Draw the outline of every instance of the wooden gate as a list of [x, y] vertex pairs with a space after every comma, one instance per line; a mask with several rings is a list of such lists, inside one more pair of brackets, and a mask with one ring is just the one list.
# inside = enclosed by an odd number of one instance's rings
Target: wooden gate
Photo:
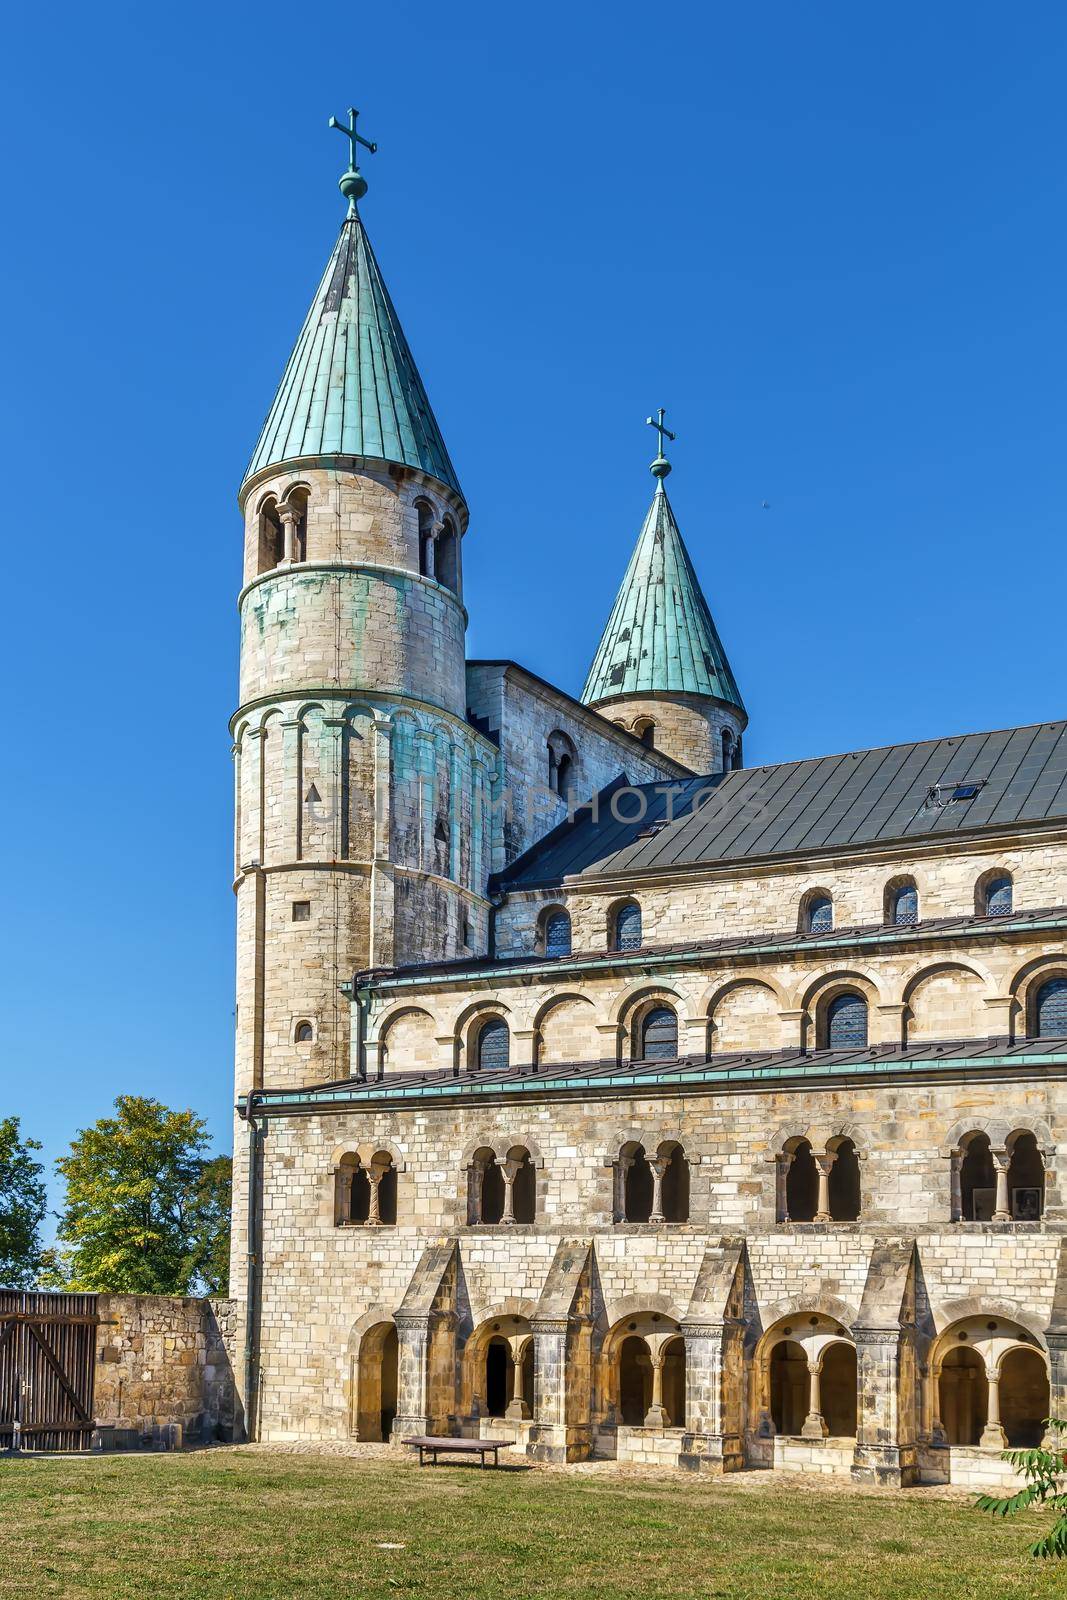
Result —
[[90, 1449], [92, 1435], [96, 1331], [99, 1320], [96, 1295], [0, 1290], [0, 1448], [27, 1451], [70, 1451]]

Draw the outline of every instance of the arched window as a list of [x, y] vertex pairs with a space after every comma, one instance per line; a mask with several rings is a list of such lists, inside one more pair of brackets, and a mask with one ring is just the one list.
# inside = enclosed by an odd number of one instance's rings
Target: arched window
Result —
[[689, 1164], [682, 1146], [676, 1143], [661, 1146], [659, 1152], [660, 1159], [667, 1157], [668, 1163], [661, 1179], [661, 1203], [664, 1222], [687, 1222], [689, 1218], [690, 1186]]
[[419, 501], [416, 505], [418, 520], [419, 558], [419, 571], [421, 576], [433, 577], [435, 573], [433, 530], [434, 516], [432, 507], [425, 501]]
[[1032, 1036], [1037, 1038], [1056, 1037], [1067, 1037], [1067, 978], [1055, 977], [1042, 984], [1035, 997]]
[[832, 901], [827, 895], [816, 895], [807, 903], [806, 914], [807, 931], [811, 933], [825, 933], [833, 930], [833, 906]]
[[839, 1140], [834, 1151], [835, 1158], [830, 1170], [828, 1184], [829, 1208], [831, 1219], [835, 1221], [855, 1221], [859, 1219], [860, 1205], [860, 1173], [858, 1156], [854, 1142], [848, 1137]]
[[568, 796], [572, 786], [575, 758], [575, 750], [572, 741], [564, 734], [558, 730], [550, 734], [547, 743], [548, 771], [548, 784], [550, 789], [564, 798]]
[[868, 1039], [868, 1011], [866, 999], [860, 994], [850, 991], [838, 995], [828, 1004], [826, 1015], [826, 1049], [851, 1049], [867, 1047]]
[[536, 1179], [535, 1170], [528, 1151], [522, 1146], [509, 1151], [509, 1163], [513, 1163], [512, 1190], [512, 1215], [516, 1223], [525, 1224], [533, 1223], [536, 1219]]
[[890, 908], [890, 922], [896, 926], [915, 926], [918, 922], [918, 893], [914, 884], [905, 884], [895, 889], [892, 894]]
[[544, 954], [549, 957], [561, 957], [570, 955], [572, 946], [570, 917], [565, 910], [558, 909], [550, 912], [545, 919], [544, 928]]
[[961, 1153], [959, 1169], [960, 1205], [963, 1220], [974, 1221], [991, 1220], [995, 1206], [996, 1178], [989, 1138], [984, 1132], [975, 1132], [961, 1142]]
[[302, 562], [307, 559], [307, 535], [309, 494], [306, 488], [298, 487], [290, 491], [279, 511], [283, 521], [291, 520], [291, 561]]
[[732, 769], [734, 751], [734, 736], [732, 730], [724, 728], [721, 734], [721, 766], [724, 773]]
[[654, 748], [655, 740], [655, 722], [649, 718], [641, 718], [634, 722], [633, 732], [647, 748]]
[[799, 1138], [787, 1152], [790, 1157], [786, 1175], [785, 1194], [785, 1219], [796, 1222], [809, 1222], [813, 1220], [817, 1211], [818, 1188], [818, 1175], [810, 1142]]
[[620, 1162], [623, 1173], [622, 1219], [628, 1222], [647, 1223], [651, 1217], [654, 1184], [652, 1172], [643, 1145], [628, 1145], [621, 1151]]
[[310, 1021], [303, 1020], [297, 1023], [294, 1034], [295, 1043], [306, 1043], [314, 1041], [313, 1027]]
[[441, 532], [438, 536], [434, 555], [437, 581], [457, 594], [459, 586], [458, 540], [454, 525], [450, 518], [445, 518]]
[[672, 1060], [678, 1057], [678, 1031], [676, 1014], [670, 1007], [656, 1006], [647, 1013], [641, 1022], [640, 1060]]
[[613, 946], [616, 951], [626, 951], [640, 949], [642, 941], [642, 915], [640, 906], [635, 902], [630, 901], [617, 908], [614, 919], [614, 933]]
[[472, 1168], [473, 1193], [471, 1222], [495, 1225], [501, 1222], [504, 1212], [506, 1187], [503, 1173], [492, 1150], [487, 1148], [476, 1152]]
[[1000, 875], [991, 879], [985, 884], [984, 895], [984, 911], [987, 916], [1006, 916], [1011, 914], [1013, 909], [1013, 886], [1011, 878], [1006, 875]]
[[391, 1157], [387, 1152], [379, 1152], [372, 1158], [371, 1169], [372, 1182], [376, 1177], [377, 1185], [377, 1205], [378, 1221], [384, 1225], [395, 1225], [397, 1221], [398, 1174]]
[[478, 1066], [480, 1070], [507, 1070], [509, 1066], [510, 1035], [507, 1024], [502, 1018], [492, 1017], [486, 1021], [479, 1031], [477, 1042]]
[[1017, 1132], [1009, 1141], [1010, 1157], [1007, 1178], [1009, 1205], [1013, 1221], [1037, 1221], [1043, 1213], [1045, 1174], [1043, 1161], [1034, 1133], [1027, 1131]]
[[284, 536], [275, 498], [271, 496], [263, 501], [259, 511], [259, 528], [258, 571], [261, 574], [278, 566], [283, 557], [284, 545]]

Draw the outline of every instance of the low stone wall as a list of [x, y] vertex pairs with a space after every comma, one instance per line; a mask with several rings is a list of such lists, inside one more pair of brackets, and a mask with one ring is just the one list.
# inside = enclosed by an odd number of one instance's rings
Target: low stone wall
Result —
[[179, 1447], [183, 1444], [240, 1438], [244, 1422], [234, 1381], [237, 1302], [231, 1300], [100, 1294], [98, 1301], [99, 1326], [97, 1332], [94, 1408], [96, 1448]]
[[793, 1436], [780, 1435], [775, 1438], [773, 1463], [775, 1470], [850, 1477], [855, 1451], [855, 1439], [829, 1437], [822, 1440], [808, 1440]]

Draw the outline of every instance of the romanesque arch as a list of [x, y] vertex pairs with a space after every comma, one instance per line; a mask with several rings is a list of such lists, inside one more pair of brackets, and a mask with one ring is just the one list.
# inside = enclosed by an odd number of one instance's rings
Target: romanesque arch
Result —
[[780, 1013], [783, 1008], [781, 991], [761, 979], [737, 978], [715, 990], [707, 1009], [710, 1020], [710, 1048], [712, 1054], [774, 1050], [782, 1044]]
[[985, 998], [994, 988], [990, 978], [969, 964], [960, 962], [940, 962], [921, 967], [910, 976], [904, 987], [902, 997], [904, 1005], [903, 1022], [904, 1042], [910, 1045], [918, 1041], [947, 1040], [984, 1037], [988, 1030], [988, 1011], [984, 1004]]
[[541, 1006], [534, 1018], [535, 1046], [537, 1064], [545, 1066], [597, 1061], [601, 1055], [600, 1038], [596, 1026], [596, 1012], [593, 1002], [587, 997], [575, 992], [567, 992], [552, 997]]

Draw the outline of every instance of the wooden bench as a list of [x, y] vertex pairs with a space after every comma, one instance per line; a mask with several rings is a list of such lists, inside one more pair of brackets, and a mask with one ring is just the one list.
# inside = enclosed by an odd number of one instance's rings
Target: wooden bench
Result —
[[500, 1449], [509, 1448], [513, 1441], [440, 1436], [415, 1436], [404, 1439], [403, 1443], [419, 1450], [419, 1466], [425, 1465], [425, 1458], [429, 1456], [431, 1465], [435, 1465], [439, 1454], [450, 1453], [469, 1455], [477, 1454], [481, 1456], [481, 1466], [485, 1469], [487, 1454], [493, 1454], [493, 1467], [499, 1467], [498, 1453]]

